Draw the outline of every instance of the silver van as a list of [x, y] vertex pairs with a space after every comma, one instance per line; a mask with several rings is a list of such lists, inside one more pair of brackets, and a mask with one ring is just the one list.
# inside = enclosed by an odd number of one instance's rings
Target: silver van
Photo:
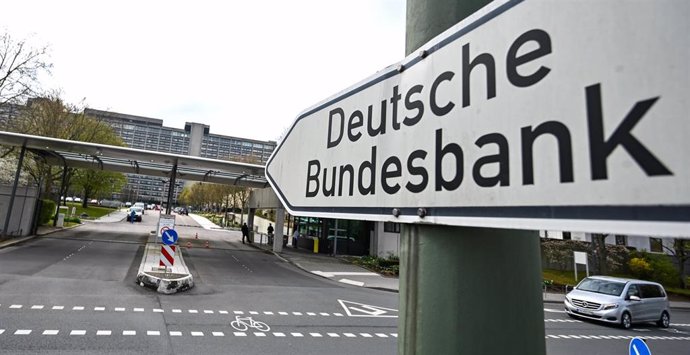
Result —
[[566, 296], [564, 303], [566, 312], [572, 317], [579, 317], [616, 324], [626, 329], [630, 328], [633, 323], [656, 322], [658, 326], [665, 328], [669, 327], [670, 321], [670, 315], [668, 298], [663, 286], [654, 282], [639, 280], [599, 276], [592, 276], [584, 279], [570, 292]]

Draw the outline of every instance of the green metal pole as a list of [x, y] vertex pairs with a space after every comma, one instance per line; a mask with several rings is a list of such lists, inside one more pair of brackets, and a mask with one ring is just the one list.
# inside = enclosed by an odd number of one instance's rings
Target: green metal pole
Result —
[[[542, 355], [546, 353], [544, 331], [540, 248], [538, 232], [501, 229], [420, 225], [403, 225], [401, 243], [400, 306], [398, 354], [509, 354]], [[488, 3], [484, 0], [407, 0], [406, 52], [410, 54], [431, 39]]]

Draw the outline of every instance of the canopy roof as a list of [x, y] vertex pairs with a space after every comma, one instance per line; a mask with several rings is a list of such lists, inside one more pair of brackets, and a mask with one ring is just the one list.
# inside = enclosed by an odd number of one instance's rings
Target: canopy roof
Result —
[[102, 144], [65, 140], [10, 132], [0, 131], [0, 145], [24, 147], [42, 157], [50, 164], [54, 165], [128, 173], [170, 178], [172, 170], [176, 167], [177, 174], [176, 178], [193, 181], [201, 181], [258, 188], [263, 188], [268, 186], [264, 171], [264, 166], [253, 164], [158, 152]]

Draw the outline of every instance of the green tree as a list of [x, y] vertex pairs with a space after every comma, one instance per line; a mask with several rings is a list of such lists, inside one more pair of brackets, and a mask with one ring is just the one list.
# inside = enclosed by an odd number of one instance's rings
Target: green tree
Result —
[[94, 197], [100, 196], [105, 192], [119, 191], [127, 182], [126, 177], [122, 173], [103, 171], [91, 169], [76, 169], [72, 179], [73, 187], [83, 193], [82, 207], [86, 208], [89, 200]]
[[670, 254], [675, 258], [677, 266], [679, 277], [679, 281], [678, 286], [682, 288], [687, 288], [687, 274], [685, 266], [686, 262], [690, 259], [690, 240], [680, 239], [674, 239], [672, 247], [670, 247], [662, 243], [663, 248]]

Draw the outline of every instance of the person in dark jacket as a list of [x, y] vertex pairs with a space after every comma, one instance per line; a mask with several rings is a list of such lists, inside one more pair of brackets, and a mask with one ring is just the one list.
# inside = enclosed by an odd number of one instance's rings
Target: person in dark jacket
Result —
[[249, 229], [246, 223], [245, 222], [241, 228], [242, 232], [242, 243], [245, 244], [245, 239], [246, 237], [249, 242]]

